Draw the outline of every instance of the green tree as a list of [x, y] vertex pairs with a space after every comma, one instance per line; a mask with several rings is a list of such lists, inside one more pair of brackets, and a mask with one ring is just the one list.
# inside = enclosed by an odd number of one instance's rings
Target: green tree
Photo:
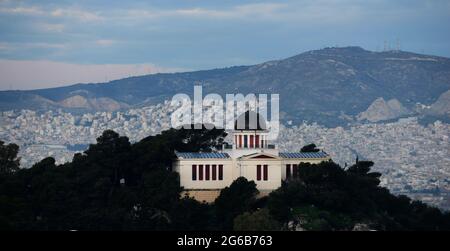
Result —
[[168, 167], [174, 161], [174, 150], [214, 151], [226, 135], [223, 130], [204, 130], [172, 129], [131, 144], [127, 138], [111, 130], [104, 131], [95, 144], [90, 145], [84, 153], [75, 154], [72, 161], [61, 165], [56, 165], [54, 158], [46, 158], [27, 169], [18, 169], [17, 146], [1, 144], [0, 150], [2, 174], [0, 176], [0, 229], [35, 230], [143, 230], [200, 229], [214, 225], [207, 221], [197, 224], [197, 219], [206, 215], [214, 215], [210, 205], [197, 204], [190, 200], [180, 199], [179, 174], [170, 171]]
[[10, 144], [5, 145], [3, 141], [0, 140], [0, 175], [10, 174], [19, 170], [20, 160], [17, 156], [19, 149], [18, 145], [12, 143]]
[[210, 152], [220, 148], [226, 135], [227, 135], [223, 129], [206, 129], [203, 125], [202, 129], [171, 129], [164, 131], [160, 134], [147, 137], [132, 146], [134, 155], [133, 160], [135, 168], [160, 168], [171, 169], [172, 162], [175, 158], [175, 151], [186, 152], [196, 152], [200, 151], [205, 152]]
[[301, 148], [300, 152], [318, 152], [320, 151], [314, 143], [306, 145]]
[[21, 181], [18, 177], [20, 162], [20, 158], [17, 157], [19, 149], [18, 145], [12, 143], [7, 145], [2, 141], [0, 141], [0, 230], [10, 230], [15, 229], [19, 226], [21, 221], [25, 221], [27, 217], [24, 213], [29, 210], [29, 205], [23, 196], [26, 192]]
[[322, 210], [318, 208], [313, 205], [308, 205], [306, 206], [298, 207], [294, 208], [293, 213], [298, 220], [301, 227], [306, 230], [317, 231], [343, 230], [351, 230], [354, 224], [354, 222], [347, 216], [343, 214], [336, 213], [332, 211]]
[[238, 231], [277, 231], [282, 230], [282, 224], [273, 218], [270, 214], [268, 209], [261, 209], [254, 212], [246, 212], [242, 214], [237, 216], [234, 220], [233, 230]]
[[256, 196], [258, 192], [255, 181], [249, 181], [243, 177], [238, 177], [230, 186], [225, 188], [221, 190], [220, 195], [215, 199], [214, 205], [217, 217], [221, 226], [223, 230], [232, 230], [233, 226], [233, 221], [236, 216], [250, 210], [252, 206], [256, 201]]
[[206, 203], [200, 202], [192, 198], [186, 197], [180, 199], [171, 212], [173, 224], [172, 223], [171, 229], [174, 230], [203, 231], [208, 230], [218, 230], [214, 223], [215, 217], [211, 205]]
[[[450, 215], [420, 202], [412, 202], [407, 196], [396, 196], [390, 193], [388, 189], [379, 186], [379, 173], [371, 171], [372, 161], [360, 161], [345, 170], [332, 161], [317, 164], [301, 163], [299, 167], [299, 179], [284, 183], [281, 187], [269, 195], [268, 206], [271, 214], [278, 220], [282, 222], [293, 220], [298, 216], [297, 208], [310, 208], [314, 205], [314, 210], [305, 211], [309, 216], [311, 229], [324, 229], [348, 230], [352, 223], [360, 222], [367, 223], [381, 230], [443, 230], [450, 229]], [[316, 217], [319, 214], [323, 216]]]

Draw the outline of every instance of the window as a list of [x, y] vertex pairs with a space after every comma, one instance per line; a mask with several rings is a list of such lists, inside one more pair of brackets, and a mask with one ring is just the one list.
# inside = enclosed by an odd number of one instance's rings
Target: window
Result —
[[248, 135], [244, 135], [244, 148], [247, 148], [248, 146]]
[[210, 165], [205, 165], [205, 180], [209, 180], [210, 178]]
[[264, 148], [264, 139], [261, 139], [261, 148]]
[[212, 165], [212, 180], [216, 180], [216, 168], [217, 166], [216, 165]]
[[258, 181], [261, 180], [261, 165], [257, 165], [257, 179]]
[[203, 165], [199, 165], [199, 180], [203, 180]]
[[242, 135], [239, 135], [239, 148], [243, 147], [242, 146]]
[[298, 175], [298, 165], [297, 164], [293, 164], [293, 176], [295, 179]]
[[259, 135], [255, 135], [255, 148], [259, 148]]
[[267, 181], [268, 179], [268, 165], [263, 165], [263, 180]]
[[249, 143], [251, 149], [252, 148], [254, 147], [254, 135], [250, 135], [250, 145]]
[[292, 165], [288, 164], [286, 166], [286, 179], [292, 178], [291, 177], [291, 166]]
[[218, 175], [218, 177], [219, 175], [218, 180], [223, 180], [223, 165], [219, 165]]
[[197, 166], [196, 165], [192, 165], [192, 180], [196, 180], [197, 178]]

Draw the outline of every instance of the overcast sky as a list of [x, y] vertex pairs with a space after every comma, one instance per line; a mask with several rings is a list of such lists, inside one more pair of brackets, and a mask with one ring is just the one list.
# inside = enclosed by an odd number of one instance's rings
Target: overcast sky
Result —
[[450, 0], [427, 0], [362, 0], [248, 1], [204, 1], [192, 0], [132, 1], [89, 0], [69, 1], [36, 1], [0, 0], [0, 89], [30, 89], [64, 85], [81, 82], [100, 82], [128, 76], [159, 72], [168, 72], [253, 64], [269, 60], [284, 58], [309, 50], [332, 46], [357, 45], [369, 50], [383, 50], [385, 40], [394, 48], [398, 41], [402, 50], [450, 57]]

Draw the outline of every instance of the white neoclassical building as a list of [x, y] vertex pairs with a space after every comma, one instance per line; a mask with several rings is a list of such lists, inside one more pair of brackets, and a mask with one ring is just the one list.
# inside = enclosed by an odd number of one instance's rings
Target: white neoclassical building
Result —
[[[296, 176], [298, 169], [298, 164], [302, 162], [317, 163], [324, 161], [330, 160], [330, 156], [323, 151], [317, 152], [279, 152], [277, 145], [271, 144], [267, 141], [268, 132], [265, 121], [259, 114], [249, 115], [251, 112], [247, 111], [236, 120], [235, 125], [235, 130], [231, 132], [233, 140], [232, 144], [225, 144], [220, 152], [214, 152], [210, 153], [202, 152], [176, 152], [177, 158], [173, 165], [173, 170], [179, 173], [180, 179], [180, 185], [189, 196], [194, 197], [198, 200], [203, 201], [211, 202], [219, 195], [220, 190], [228, 186], [236, 179], [242, 176], [255, 182], [261, 195], [265, 195], [281, 186], [282, 181], [290, 178]], [[255, 116], [257, 120], [256, 126], [251, 126], [249, 121], [251, 116]]]

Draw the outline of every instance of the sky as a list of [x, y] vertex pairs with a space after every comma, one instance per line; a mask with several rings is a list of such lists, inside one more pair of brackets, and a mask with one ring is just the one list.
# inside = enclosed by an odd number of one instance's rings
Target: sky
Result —
[[286, 58], [306, 51], [333, 46], [359, 46], [372, 51], [382, 51], [386, 42], [392, 49], [399, 45], [401, 50], [450, 57], [450, 0], [314, 0], [280, 1], [221, 1], [179, 0], [143, 1], [131, 0], [114, 2], [109, 0], [47, 1], [0, 0], [0, 90], [33, 89], [67, 85], [77, 83], [102, 82], [130, 76], [161, 72], [176, 72], [255, 64], [270, 60]]

